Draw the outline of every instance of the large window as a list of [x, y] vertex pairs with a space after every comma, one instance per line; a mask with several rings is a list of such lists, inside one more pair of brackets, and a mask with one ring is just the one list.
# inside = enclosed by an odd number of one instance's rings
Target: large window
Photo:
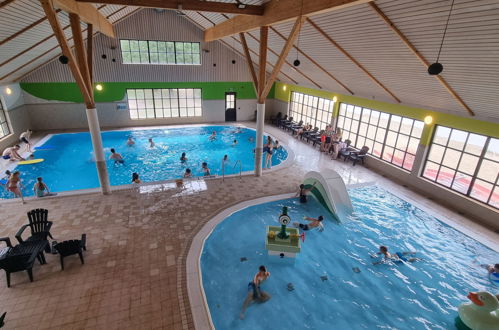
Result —
[[337, 125], [343, 132], [342, 136], [343, 140], [351, 140], [351, 145], [359, 149], [365, 146], [369, 147], [369, 153], [375, 157], [380, 158], [399, 167], [410, 171], [412, 169], [415, 157], [424, 125], [422, 121], [407, 118], [349, 104], [341, 103]]
[[498, 186], [499, 166], [499, 139], [489, 137], [451, 128], [442, 126], [437, 126], [422, 176], [455, 191], [495, 207], [499, 209], [499, 190]]
[[155, 41], [131, 40], [120, 40], [122, 56], [124, 64], [141, 64], [186, 65], [201, 65], [200, 48], [200, 44], [197, 42], [177, 42]]
[[7, 119], [5, 111], [3, 107], [2, 101], [0, 99], [0, 138], [2, 138], [10, 134], [10, 130]]
[[202, 115], [201, 89], [127, 89], [128, 105], [131, 119], [161, 118], [182, 117], [194, 117]]
[[334, 102], [328, 99], [321, 98], [292, 91], [289, 112], [289, 116], [294, 118], [292, 119], [297, 122], [302, 120], [304, 124], [309, 124], [320, 129], [325, 129], [331, 122]]

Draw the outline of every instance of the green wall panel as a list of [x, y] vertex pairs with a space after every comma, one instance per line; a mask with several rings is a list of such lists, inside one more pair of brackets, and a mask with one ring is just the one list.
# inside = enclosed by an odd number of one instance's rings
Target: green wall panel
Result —
[[421, 108], [417, 108], [395, 104], [347, 95], [320, 90], [313, 89], [300, 86], [277, 82], [274, 86], [275, 90], [275, 98], [289, 103], [291, 92], [293, 91], [330, 99], [336, 96], [338, 101], [335, 105], [334, 115], [338, 116], [338, 106], [340, 102], [356, 105], [385, 112], [420, 120], [422, 121], [426, 116], [431, 115], [434, 122], [430, 125], [425, 125], [421, 139], [421, 144], [426, 145], [430, 143], [435, 125], [441, 125], [499, 138], [499, 124], [473, 119], [470, 117], [464, 117], [430, 110]]
[[[225, 92], [237, 92], [237, 99], [256, 99], [256, 95], [253, 86], [252, 82], [99, 82], [103, 87], [102, 91], [95, 90], [95, 102], [114, 102], [123, 100], [125, 97], [126, 89], [131, 88], [202, 88], [202, 96], [204, 100], [223, 100], [225, 96]], [[83, 99], [76, 83], [21, 83], [21, 88], [28, 93], [41, 99], [82, 103]], [[275, 92], [273, 87], [268, 97]]]

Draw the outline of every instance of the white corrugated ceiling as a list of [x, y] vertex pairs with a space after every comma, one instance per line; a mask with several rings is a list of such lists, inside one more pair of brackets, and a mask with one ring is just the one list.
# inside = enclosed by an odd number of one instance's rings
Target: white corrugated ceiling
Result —
[[[356, 60], [389, 91], [392, 95], [374, 81], [350, 59], [341, 52], [309, 23], [305, 23], [299, 39], [299, 48], [308, 55], [297, 54], [302, 64], [296, 69], [291, 64], [297, 56], [296, 48], [291, 51], [279, 77], [283, 81], [336, 92], [396, 103], [395, 98], [399, 98], [402, 104], [416, 106], [467, 116], [467, 112], [434, 77], [428, 75], [424, 66], [399, 38], [367, 4], [357, 6], [310, 17], [312, 21]], [[446, 67], [441, 75], [480, 119], [499, 122], [499, 0], [456, 0], [440, 61]], [[58, 55], [60, 51], [38, 1], [32, 0], [16, 0], [0, 10], [0, 77], [0, 81], [13, 81]], [[376, 4], [427, 60], [433, 62], [436, 58], [450, 6], [452, 0], [375, 0]], [[267, 71], [271, 71], [284, 44], [281, 34], [287, 37], [294, 23], [286, 22], [272, 27], [269, 33], [269, 47]], [[204, 30], [228, 19], [231, 15], [186, 11], [187, 18]], [[96, 5], [110, 21], [115, 22], [132, 13], [138, 8], [109, 5]], [[259, 32], [255, 30], [246, 35], [253, 62], [258, 63]], [[225, 45], [243, 53], [238, 36], [223, 38]], [[262, 0], [249, 0], [244, 3], [259, 5], [268, 1]], [[68, 24], [67, 15], [59, 13], [63, 26]], [[216, 0], [222, 2], [236, 2], [233, 0]]]

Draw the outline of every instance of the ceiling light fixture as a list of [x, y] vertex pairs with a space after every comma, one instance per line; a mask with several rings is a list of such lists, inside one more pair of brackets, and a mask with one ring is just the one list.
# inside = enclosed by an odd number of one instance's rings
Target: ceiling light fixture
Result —
[[95, 86], [96, 90], [101, 91], [103, 90], [103, 86], [100, 84], [98, 84]]
[[428, 125], [432, 124], [433, 120], [433, 117], [430, 115], [429, 115], [424, 118], [424, 122], [427, 126]]
[[7, 87], [5, 90], [5, 91], [7, 95], [11, 95], [12, 93], [12, 92], [11, 88]]
[[446, 34], [452, 11], [454, 3], [454, 0], [452, 0], [452, 1], [449, 13], [445, 27], [441, 43], [436, 62], [432, 64], [428, 67], [428, 73], [431, 75], [439, 75], [443, 70], [443, 66], [440, 62], [439, 64], [439, 59], [444, 42]]

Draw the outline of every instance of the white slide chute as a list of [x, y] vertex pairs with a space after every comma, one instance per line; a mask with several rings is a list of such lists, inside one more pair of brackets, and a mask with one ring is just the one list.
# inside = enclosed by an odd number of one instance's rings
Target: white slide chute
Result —
[[353, 212], [353, 208], [350, 197], [347, 191], [346, 186], [341, 176], [336, 171], [328, 169], [321, 172], [311, 171], [305, 174], [304, 183], [307, 188], [314, 186], [311, 192], [324, 207], [325, 207], [340, 221]]

